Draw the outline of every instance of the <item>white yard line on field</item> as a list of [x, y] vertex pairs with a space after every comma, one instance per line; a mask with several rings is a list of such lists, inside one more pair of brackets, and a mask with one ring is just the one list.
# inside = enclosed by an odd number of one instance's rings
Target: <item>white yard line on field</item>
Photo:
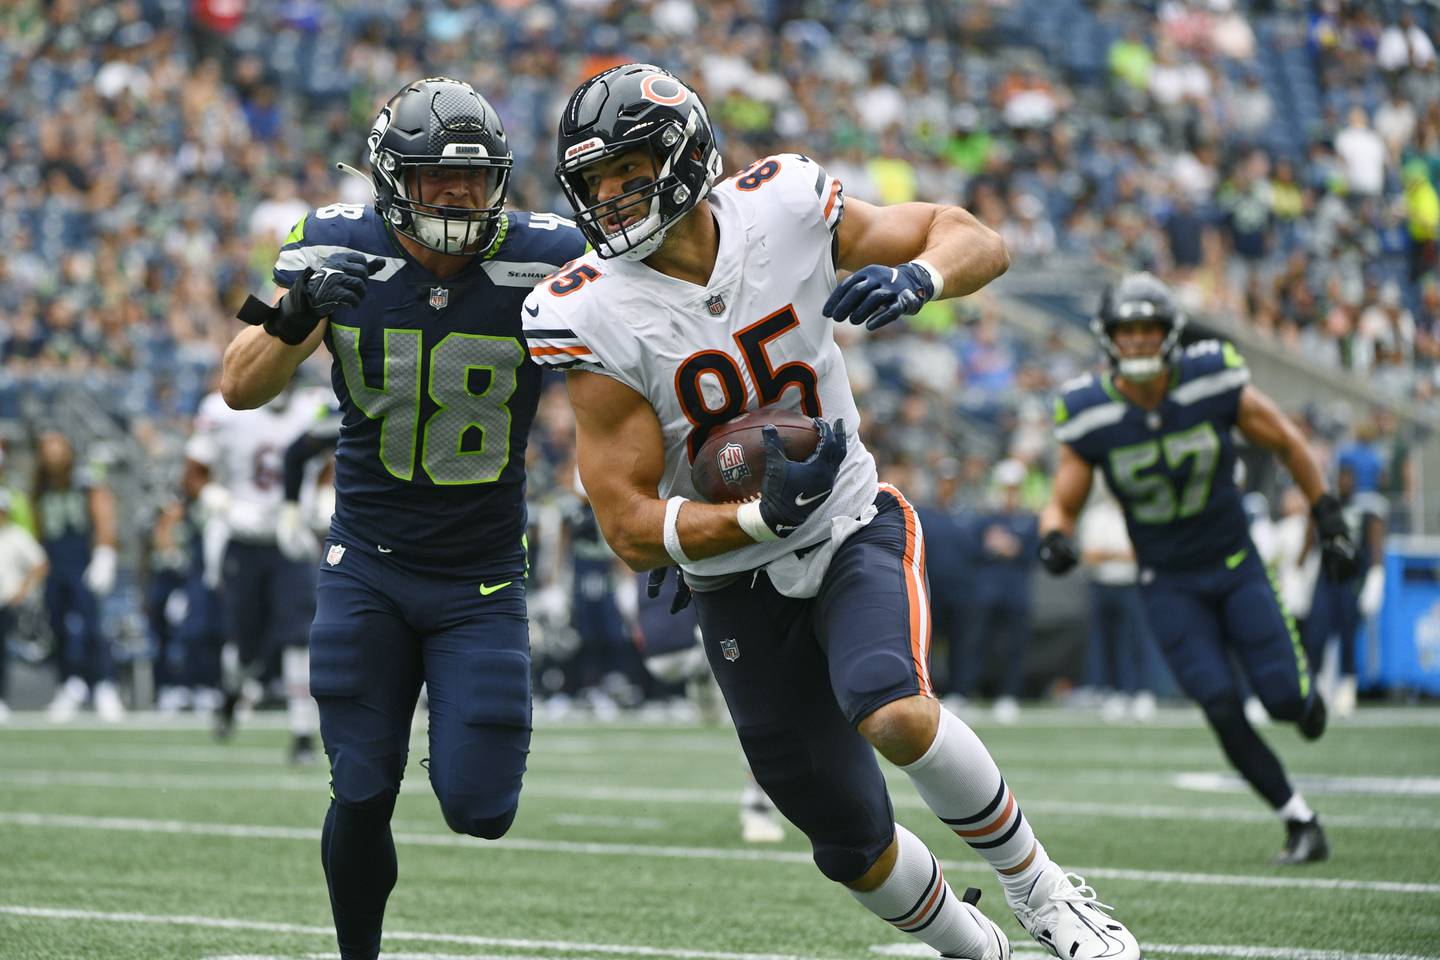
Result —
[[[309, 774], [273, 774], [266, 776], [213, 774], [119, 773], [102, 771], [0, 768], [0, 787], [43, 788], [62, 786], [147, 790], [292, 792], [324, 794], [326, 787], [322, 770]], [[1274, 814], [1252, 805], [1244, 808], [1027, 799], [1023, 805], [1027, 813], [1061, 817], [1090, 817], [1106, 819], [1227, 822], [1232, 823], [1274, 823]], [[647, 787], [610, 787], [551, 781], [528, 776], [523, 792], [526, 797], [579, 801], [624, 803], [640, 809], [657, 805], [711, 805], [734, 806], [739, 802], [740, 788], [710, 789]], [[1420, 815], [1325, 814], [1326, 828], [1348, 828], [1414, 830], [1440, 830], [1440, 817]], [[928, 812], [925, 804], [908, 791], [891, 796], [896, 809]]]
[[[404, 942], [439, 943], [524, 950], [558, 951], [565, 954], [582, 953], [610, 956], [673, 958], [677, 960], [824, 960], [820, 958], [791, 954], [730, 952], [647, 946], [479, 936], [456, 934], [397, 931], [385, 931], [386, 943]], [[327, 927], [227, 918], [186, 915], [161, 915], [130, 912], [105, 912], [85, 910], [0, 904], [0, 914], [32, 918], [103, 923], [163, 925], [298, 935], [334, 937], [334, 929]], [[568, 956], [566, 960], [581, 960]]]
[[[452, 834], [395, 833], [396, 844], [438, 847], [465, 847], [484, 846], [497, 849], [581, 856], [608, 856], [665, 859], [731, 861], [812, 865], [811, 856], [801, 852], [616, 843], [558, 841], [509, 837], [489, 842]], [[1124, 868], [1073, 866], [1072, 871], [1096, 878], [1194, 886], [1302, 889], [1314, 891], [1358, 891], [1421, 896], [1440, 896], [1440, 884], [1397, 881], [1374, 881], [1331, 878], [1200, 873], [1183, 871], [1154, 871]], [[0, 825], [34, 828], [74, 829], [315, 842], [319, 836], [315, 828], [51, 814], [15, 811], [0, 813]], [[942, 861], [944, 868], [953, 872], [988, 875], [990, 869], [982, 863]]]
[[[386, 931], [386, 942], [438, 943], [517, 950], [550, 951], [545, 953], [515, 954], [384, 953], [389, 960], [551, 960], [557, 953], [569, 960], [587, 960], [617, 956], [667, 958], [678, 960], [822, 960], [804, 955], [713, 951], [677, 948], [404, 931]], [[0, 904], [0, 914], [25, 918], [98, 923], [160, 925], [332, 938], [334, 931], [326, 927], [231, 918], [116, 912]], [[1238, 945], [1162, 944], [1146, 943], [1142, 946], [1147, 954], [1201, 957], [1224, 957], [1239, 960], [1440, 960], [1437, 956], [1393, 953], [1356, 953], [1323, 949]], [[922, 944], [888, 944], [870, 948], [873, 955], [904, 957], [933, 956], [933, 952]], [[208, 956], [205, 960], [292, 960], [284, 955], [229, 954]], [[1028, 960], [1049, 956], [1021, 945], [1015, 952], [1016, 960]], [[320, 960], [333, 954], [308, 954], [294, 960]]]
[[[1163, 944], [1145, 942], [1141, 944], [1145, 955], [1235, 958], [1239, 960], [1440, 960], [1435, 955], [1425, 955], [1390, 953], [1359, 953], [1322, 949], [1241, 945]], [[934, 957], [933, 951], [921, 945], [902, 944], [871, 946], [872, 954], [893, 957]], [[1014, 960], [1051, 960], [1053, 955], [1028, 945], [1017, 946], [1013, 954]]]

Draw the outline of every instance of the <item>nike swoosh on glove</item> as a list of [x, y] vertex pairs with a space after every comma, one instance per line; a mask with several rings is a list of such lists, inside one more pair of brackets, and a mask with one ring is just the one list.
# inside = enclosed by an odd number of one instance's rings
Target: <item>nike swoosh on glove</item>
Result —
[[937, 292], [929, 272], [912, 261], [895, 267], [873, 264], [856, 271], [836, 286], [822, 308], [822, 314], [839, 322], [848, 321], [853, 324], [864, 324], [870, 330], [876, 330], [903, 316], [916, 314]]
[[847, 440], [843, 418], [832, 425], [816, 417], [813, 421], [820, 436], [816, 448], [805, 461], [793, 461], [787, 458], [778, 433], [772, 424], [761, 428], [766, 450], [765, 470], [759, 507], [762, 520], [780, 538], [788, 537], [828, 499], [847, 451]]

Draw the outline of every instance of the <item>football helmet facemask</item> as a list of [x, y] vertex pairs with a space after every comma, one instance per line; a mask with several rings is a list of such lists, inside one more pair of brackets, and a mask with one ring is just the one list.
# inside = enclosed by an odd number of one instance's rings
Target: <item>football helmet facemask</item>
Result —
[[[556, 176], [575, 212], [577, 225], [601, 257], [640, 260], [652, 254], [661, 244], [669, 228], [697, 206], [707, 195], [721, 173], [721, 159], [707, 112], [697, 93], [667, 71], [649, 64], [627, 64], [607, 70], [582, 84], [570, 97], [560, 122]], [[623, 193], [597, 203], [586, 180], [586, 168], [599, 161], [642, 148], [648, 155], [654, 171], [627, 182]]]
[[[500, 228], [513, 160], [498, 113], [466, 82], [436, 76], [410, 83], [385, 103], [366, 141], [376, 209], [397, 232], [438, 253], [461, 255], [477, 253], [492, 244]], [[442, 202], [444, 182], [453, 182], [443, 174], [462, 170], [473, 172], [481, 183], [481, 205], [474, 207]]]
[[[1131, 381], [1145, 382], [1153, 379], [1163, 371], [1179, 343], [1186, 321], [1169, 286], [1148, 272], [1133, 272], [1107, 287], [1102, 296], [1100, 308], [1089, 325], [1118, 374]], [[1147, 356], [1123, 356], [1113, 337], [1114, 332], [1124, 324], [1141, 322], [1158, 323], [1167, 330], [1158, 352]]]

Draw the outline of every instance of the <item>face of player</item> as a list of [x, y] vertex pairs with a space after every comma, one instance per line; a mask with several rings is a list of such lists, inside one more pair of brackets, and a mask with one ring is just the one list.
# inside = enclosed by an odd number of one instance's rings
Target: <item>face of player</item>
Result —
[[68, 473], [73, 463], [73, 450], [68, 440], [61, 434], [54, 432], [47, 432], [40, 437], [37, 450], [37, 455], [40, 466], [52, 480], [63, 479]]
[[425, 205], [416, 211], [423, 214], [428, 212], [424, 207], [455, 207], [478, 209], [486, 207], [491, 188], [492, 170], [487, 167], [424, 165], [407, 172], [407, 189], [415, 203]]
[[1158, 322], [1143, 321], [1120, 324], [1110, 336], [1122, 358], [1138, 358], [1155, 356], [1159, 353], [1163, 345], [1167, 332], [1166, 326]]
[[[645, 186], [655, 180], [655, 165], [649, 149], [642, 146], [597, 161], [584, 167], [582, 178], [592, 203], [599, 206]], [[597, 210], [599, 221], [607, 233], [613, 233], [644, 218], [650, 210], [650, 197], [614, 204], [609, 208]]]

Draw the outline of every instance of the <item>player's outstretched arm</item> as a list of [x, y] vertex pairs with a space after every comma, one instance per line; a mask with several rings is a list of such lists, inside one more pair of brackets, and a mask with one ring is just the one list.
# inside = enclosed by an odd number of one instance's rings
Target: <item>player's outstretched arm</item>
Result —
[[[577, 422], [578, 467], [581, 479], [608, 544], [630, 569], [642, 571], [674, 563], [663, 541], [667, 502], [657, 496], [664, 469], [664, 448], [660, 423], [648, 401], [629, 387], [603, 374], [572, 370], [567, 375], [567, 386]], [[719, 555], [755, 542], [738, 523], [736, 506], [686, 501], [676, 517], [676, 529], [685, 554], [693, 561]]]
[[1310, 504], [1322, 550], [1322, 567], [1332, 580], [1348, 580], [1358, 573], [1358, 554], [1338, 500], [1326, 491], [1322, 471], [1307, 442], [1294, 423], [1284, 415], [1270, 398], [1253, 385], [1247, 385], [1241, 390], [1235, 423], [1248, 440], [1279, 457]]
[[1308, 501], [1313, 505], [1325, 492], [1323, 474], [1307, 442], [1296, 426], [1267, 395], [1252, 384], [1247, 384], [1241, 391], [1235, 423], [1249, 441], [1279, 457]]
[[882, 207], [851, 199], [836, 233], [838, 267], [854, 272], [837, 286], [823, 309], [824, 315], [876, 329], [904, 315], [915, 314], [928, 300], [967, 295], [984, 286], [1007, 271], [1010, 259], [1002, 238], [962, 207], [913, 202]]
[[1059, 575], [1071, 569], [1078, 562], [1078, 553], [1072, 541], [1078, 517], [1088, 497], [1093, 478], [1093, 467], [1066, 444], [1062, 442], [1059, 446], [1059, 461], [1050, 498], [1039, 517], [1039, 529], [1040, 537], [1039, 554], [1042, 564], [1052, 573]]

